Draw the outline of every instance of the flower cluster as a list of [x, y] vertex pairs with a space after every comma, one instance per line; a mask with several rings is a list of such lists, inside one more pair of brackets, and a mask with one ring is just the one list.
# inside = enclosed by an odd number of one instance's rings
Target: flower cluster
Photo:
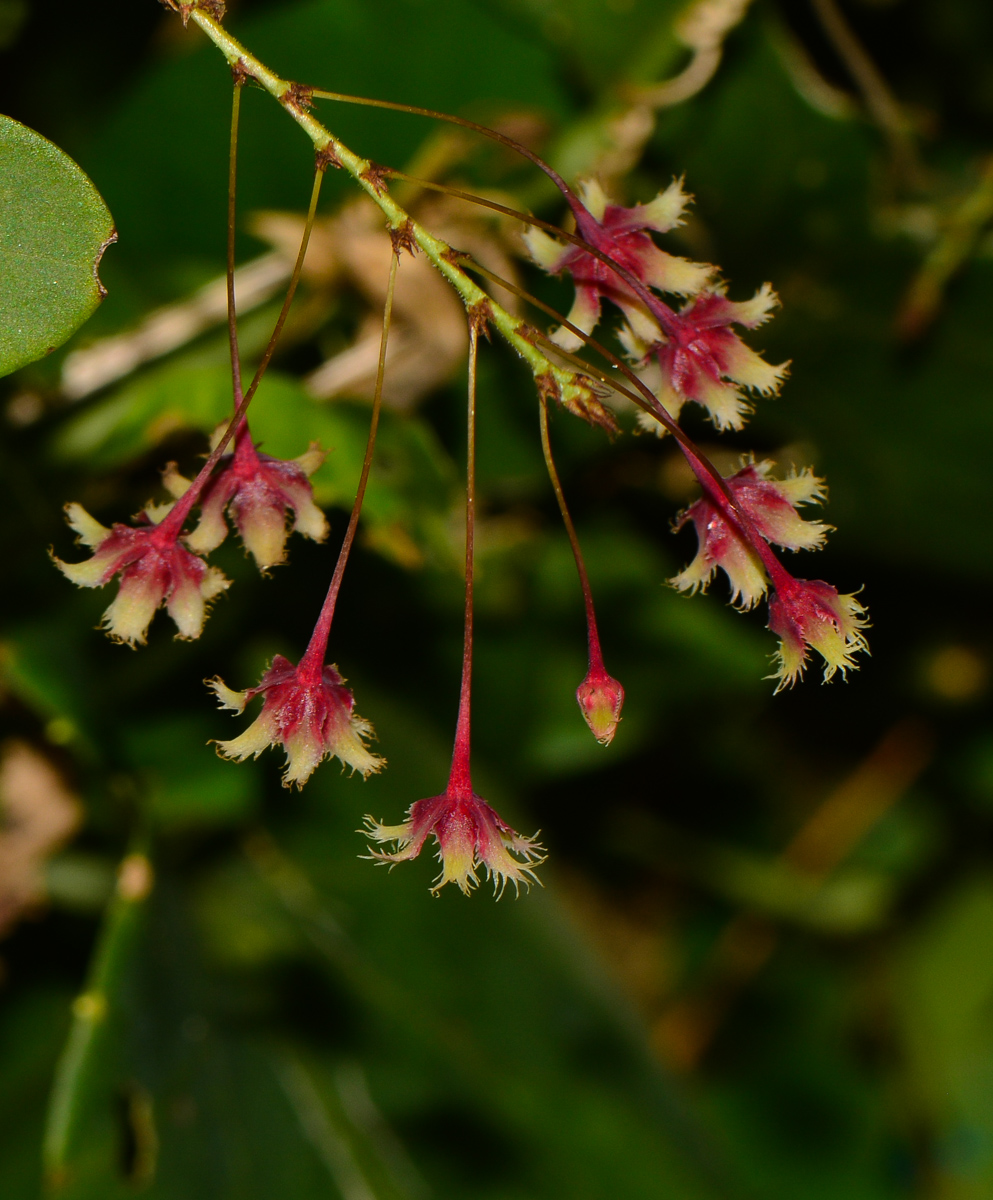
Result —
[[[56, 565], [73, 583], [83, 587], [101, 587], [119, 575], [119, 593], [104, 614], [102, 625], [113, 639], [132, 646], [145, 643], [149, 626], [157, 609], [163, 605], [177, 626], [177, 638], [196, 639], [202, 632], [208, 603], [231, 584], [219, 569], [207, 565], [202, 556], [217, 548], [227, 536], [224, 510], [229, 510], [247, 548], [262, 571], [285, 560], [286, 511], [293, 513], [295, 529], [318, 541], [327, 536], [328, 526], [323, 513], [315, 505], [308, 477], [326, 457], [315, 444], [297, 460], [283, 461], [257, 453], [245, 424], [236, 440], [234, 452], [219, 459], [193, 485], [169, 464], [164, 473], [164, 483], [178, 503], [146, 506], [132, 526], [116, 523], [108, 530], [76, 502], [66, 506], [67, 521], [81, 543], [95, 552], [89, 560], [70, 564], [53, 556]], [[184, 523], [196, 503], [200, 503], [201, 519], [193, 533], [183, 534]]]
[[[718, 571], [725, 573], [736, 605], [745, 610], [768, 598], [769, 628], [778, 638], [777, 691], [799, 679], [813, 650], [823, 659], [825, 680], [854, 666], [856, 653], [865, 650], [866, 613], [860, 601], [823, 582], [795, 579], [782, 565], [772, 547], [793, 551], [822, 547], [830, 526], [801, 516], [799, 508], [825, 500], [824, 482], [809, 470], [777, 478], [772, 462], [748, 459], [729, 477], [721, 478], [677, 425], [685, 403], [699, 404], [719, 430], [742, 429], [754, 396], [778, 393], [789, 364], [771, 365], [740, 335], [767, 322], [779, 300], [767, 283], [747, 301], [732, 301], [716, 267], [669, 253], [654, 240], [680, 226], [690, 200], [677, 180], [648, 203], [626, 207], [611, 201], [599, 183], [589, 179], [574, 193], [549, 166], [542, 167], [564, 194], [575, 219], [575, 235], [553, 237], [532, 224], [525, 238], [532, 258], [549, 273], [571, 275], [576, 297], [567, 318], [549, 335], [554, 347], [569, 355], [581, 348], [604, 316], [605, 301], [621, 314], [618, 336], [632, 366], [614, 360], [637, 389], [643, 428], [673, 434], [702, 487], [702, 495], [676, 519], [676, 530], [692, 524], [698, 539], [697, 555], [670, 583], [684, 593], [706, 590]], [[102, 619], [111, 637], [132, 647], [145, 642], [154, 613], [164, 605], [182, 639], [199, 637], [210, 602], [230, 585], [222, 573], [205, 561], [234, 527], [262, 574], [284, 562], [291, 530], [321, 543], [328, 535], [328, 521], [315, 503], [310, 479], [326, 457], [316, 443], [289, 462], [259, 452], [244, 416], [275, 348], [306, 258], [323, 172], [336, 158], [332, 139], [319, 152], [311, 205], [294, 270], [276, 326], [250, 387], [242, 392], [234, 279], [236, 136], [230, 165], [227, 293], [234, 415], [214, 436], [205, 466], [190, 480], [169, 463], [162, 480], [173, 502], [148, 506], [131, 524], [102, 525], [76, 503], [67, 507], [69, 524], [93, 555], [81, 563], [54, 562], [79, 586], [101, 587], [117, 577], [120, 589]], [[479, 337], [494, 322], [514, 344], [531, 343], [544, 458], [575, 559], [587, 620], [588, 671], [575, 693], [580, 712], [595, 740], [606, 747], [615, 738], [625, 698], [624, 688], [605, 668], [589, 577], [552, 454], [547, 409], [552, 401], [614, 434], [619, 425], [592, 375], [564, 373], [536, 348], [550, 339], [526, 324], [515, 324], [513, 337], [497, 319], [495, 300], [467, 305], [469, 353], [467, 426], [465, 612], [461, 697], [449, 780], [443, 793], [414, 802], [399, 825], [366, 819], [372, 859], [389, 864], [413, 860], [433, 837], [442, 867], [432, 892], [451, 882], [468, 895], [486, 874], [498, 893], [534, 882], [545, 853], [536, 839], [518, 834], [473, 788], [470, 771], [475, 493], [475, 370]], [[386, 763], [368, 747], [374, 729], [354, 711], [354, 696], [327, 655], [336, 602], [361, 513], [380, 415], [394, 292], [401, 250], [426, 244], [414, 237], [414, 224], [391, 219], [392, 254], [368, 442], [353, 508], [331, 581], [307, 649], [297, 664], [277, 654], [256, 686], [235, 692], [218, 677], [207, 682], [222, 707], [240, 714], [257, 698], [262, 708], [243, 733], [215, 744], [222, 757], [241, 762], [277, 745], [285, 751], [284, 787], [302, 787], [326, 758], [367, 777]], [[362, 179], [385, 189], [385, 176], [371, 166]], [[311, 94], [294, 83], [285, 94], [298, 100]], [[452, 265], [461, 260], [451, 247], [440, 257]], [[241, 59], [236, 84], [249, 77]], [[236, 86], [233, 129], [237, 135], [238, 91]], [[664, 297], [681, 297], [675, 309]]]
[[[691, 400], [703, 407], [718, 430], [741, 430], [752, 407], [747, 393], [778, 394], [790, 364], [772, 365], [742, 340], [734, 327], [751, 331], [769, 319], [779, 300], [769, 284], [763, 285], [749, 301], [731, 301], [716, 268], [672, 256], [656, 245], [651, 234], [669, 232], [681, 222], [688, 200], [678, 180], [648, 204], [625, 207], [610, 202], [596, 182], [580, 185], [577, 196], [561, 185], [576, 221], [576, 238], [566, 244], [534, 228], [525, 238], [533, 260], [551, 274], [571, 273], [576, 299], [567, 319], [576, 330], [590, 335], [601, 319], [604, 301], [610, 301], [624, 316], [618, 335], [645, 396], [638, 417], [641, 428], [661, 434], [674, 429], [684, 405]], [[728, 577], [732, 603], [748, 610], [769, 593], [769, 627], [781, 640], [776, 654], [778, 690], [800, 677], [811, 649], [824, 658], [824, 680], [855, 666], [854, 654], [867, 649], [865, 608], [852, 595], [840, 595], [830, 584], [794, 579], [771, 549], [820, 549], [831, 526], [802, 518], [796, 509], [825, 499], [824, 483], [809, 470], [775, 479], [772, 462], [747, 461], [737, 473], [723, 480], [683, 435], [679, 445], [702, 486], [703, 495], [676, 519], [676, 530], [692, 522], [699, 546], [693, 561], [669, 582], [685, 593], [706, 589], [718, 568]], [[551, 335], [565, 350], [576, 350], [584, 339], [563, 325]], [[677, 311], [662, 298], [665, 292], [688, 297]], [[586, 714], [593, 702], [580, 689], [579, 700]]]
[[[693, 296], [705, 286], [715, 271], [710, 265], [695, 263], [666, 253], [656, 245], [648, 231], [667, 233], [680, 224], [689, 199], [678, 180], [648, 204], [626, 208], [610, 203], [600, 185], [591, 179], [578, 185], [587, 219], [577, 211], [577, 231], [588, 244], [627, 270], [641, 282], [664, 292]], [[569, 271], [576, 286], [576, 297], [568, 316], [569, 322], [589, 335], [600, 321], [603, 299], [610, 299], [637, 329], [650, 334], [656, 327], [645, 319], [643, 306], [634, 290], [605, 263], [581, 247], [563, 244], [536, 227], [529, 227], [524, 239], [535, 262], [554, 275]], [[582, 338], [562, 326], [552, 336], [567, 351], [582, 347]]]

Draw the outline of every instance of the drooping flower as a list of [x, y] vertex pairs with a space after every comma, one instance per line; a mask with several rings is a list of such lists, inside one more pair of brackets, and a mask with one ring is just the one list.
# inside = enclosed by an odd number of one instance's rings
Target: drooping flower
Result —
[[[322, 511], [315, 505], [308, 477], [321, 465], [327, 455], [313, 442], [304, 454], [293, 460], [282, 460], [258, 452], [246, 425], [236, 438], [234, 452], [221, 458], [217, 471], [207, 484], [200, 498], [200, 523], [185, 540], [192, 550], [205, 554], [215, 549], [226, 539], [228, 529], [224, 513], [229, 513], [246, 547], [262, 572], [285, 561], [287, 533], [286, 512], [293, 514], [293, 529], [320, 543], [328, 534], [328, 523]], [[190, 481], [178, 473], [174, 464], [169, 464], [162, 479], [168, 491], [178, 498], [190, 487]]]
[[616, 731], [625, 697], [625, 691], [619, 681], [610, 676], [600, 663], [592, 663], [586, 677], [577, 689], [576, 697], [583, 716], [597, 741], [604, 745], [609, 745]]
[[354, 713], [354, 697], [336, 667], [305, 656], [297, 667], [283, 656], [276, 655], [257, 686], [240, 692], [228, 688], [219, 678], [207, 681], [223, 708], [240, 713], [255, 696], [263, 696], [263, 708], [257, 719], [238, 737], [215, 743], [221, 756], [238, 761], [259, 756], [269, 745], [283, 745], [287, 758], [283, 782], [286, 787], [296, 784], [300, 789], [324, 758], [338, 757], [342, 763], [366, 777], [384, 767], [385, 760], [371, 753], [364, 742], [374, 733], [371, 723]]
[[816, 650], [824, 660], [824, 682], [830, 681], [839, 669], [844, 676], [848, 669], [855, 669], [854, 655], [861, 651], [868, 652], [868, 644], [863, 631], [869, 624], [865, 608], [854, 595], [840, 595], [836, 589], [825, 582], [792, 579], [787, 583], [779, 584], [769, 603], [769, 629], [781, 639], [776, 656], [778, 664], [773, 678], [778, 679], [777, 692], [794, 683], [804, 672], [810, 648]]
[[450, 782], [444, 794], [414, 802], [404, 823], [392, 826], [383, 825], [367, 815], [365, 833], [378, 843], [396, 842], [396, 851], [373, 850], [372, 857], [378, 861], [391, 864], [414, 859], [419, 855], [428, 837], [434, 835], [443, 872], [430, 889], [436, 894], [447, 883], [454, 882], [466, 896], [479, 884], [478, 870], [485, 870], [499, 896], [509, 880], [519, 890], [520, 885], [538, 881], [533, 869], [544, 861], [544, 853], [536, 838], [522, 836], [512, 829], [487, 802], [472, 791], [471, 785]]
[[[682, 223], [682, 213], [691, 198], [682, 192], [681, 181], [674, 181], [649, 204], [624, 207], [610, 203], [598, 182], [590, 180], [578, 185], [583, 206], [576, 211], [578, 237], [615, 261], [644, 285], [680, 295], [691, 295], [703, 288], [714, 274], [714, 267], [667, 254], [656, 245], [648, 231], [665, 233]], [[650, 336], [654, 327], [634, 289], [603, 262], [578, 246], [563, 244], [534, 226], [524, 236], [533, 260], [551, 274], [570, 271], [576, 288], [576, 297], [567, 319], [588, 334], [592, 332], [600, 319], [602, 300], [609, 299], [625, 313], [635, 330]], [[581, 339], [562, 326], [551, 336], [565, 350], [573, 351], [583, 344]]]
[[[741, 429], [751, 408], [742, 388], [768, 395], [777, 394], [788, 371], [789, 363], [771, 365], [741, 340], [731, 327], [736, 324], [751, 330], [768, 320], [779, 299], [767, 283], [748, 302], [729, 301], [721, 290], [709, 289], [694, 297], [678, 313], [670, 314], [665, 332], [656, 326], [653, 334], [631, 324], [620, 336], [630, 355], [644, 365], [653, 360], [659, 375], [648, 382], [672, 417], [677, 418], [684, 402], [691, 400], [705, 406], [718, 429]], [[646, 414], [642, 426], [662, 434], [664, 428]]]
[[[780, 480], [769, 477], [774, 464], [767, 460], [758, 463], [748, 462], [735, 474], [725, 479], [725, 483], [738, 505], [750, 519], [757, 532], [769, 542], [790, 550], [820, 548], [832, 527], [821, 522], [804, 520], [797, 511], [798, 505], [821, 502], [826, 496], [825, 483], [808, 469]], [[726, 573], [732, 589], [732, 602], [745, 609], [753, 607], [764, 595], [769, 584], [759, 556], [705, 494], [680, 514], [675, 523], [676, 531], [692, 521], [698, 537], [698, 551], [691, 563], [669, 582], [678, 589], [690, 593], [706, 589], [718, 567]]]
[[180, 544], [181, 526], [168, 518], [170, 506], [149, 507], [140, 515], [138, 527], [116, 523], [108, 530], [76, 502], [66, 506], [67, 521], [81, 543], [95, 550], [92, 558], [81, 563], [66, 563], [52, 555], [57, 566], [73, 582], [82, 587], [100, 587], [120, 573], [119, 593], [102, 617], [102, 625], [113, 639], [132, 646], [144, 643], [154, 612], [164, 604], [182, 639], [196, 639], [202, 631], [208, 602], [229, 586], [230, 582], [220, 571]]

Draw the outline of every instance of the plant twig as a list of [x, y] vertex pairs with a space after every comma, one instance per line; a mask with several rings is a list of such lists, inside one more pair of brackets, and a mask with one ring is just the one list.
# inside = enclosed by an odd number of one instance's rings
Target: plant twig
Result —
[[100, 1032], [104, 1029], [140, 926], [144, 903], [152, 889], [154, 878], [152, 866], [143, 848], [139, 847], [128, 854], [120, 864], [115, 892], [109, 904], [85, 989], [73, 1002], [70, 1032], [57, 1066], [48, 1109], [43, 1145], [43, 1162], [47, 1195], [59, 1195], [69, 1181], [71, 1156], [80, 1122], [86, 1115], [87, 1089], [101, 1041]]

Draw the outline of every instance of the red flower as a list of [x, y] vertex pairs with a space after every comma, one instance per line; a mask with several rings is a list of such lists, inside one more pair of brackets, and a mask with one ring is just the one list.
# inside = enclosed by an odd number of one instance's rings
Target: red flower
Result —
[[210, 566], [179, 543], [181, 526], [168, 518], [169, 506], [151, 507], [140, 516], [145, 523], [135, 528], [118, 523], [108, 530], [76, 503], [66, 505], [67, 520], [82, 543], [95, 549], [91, 560], [73, 565], [54, 558], [56, 565], [71, 581], [82, 587], [100, 587], [120, 573], [120, 585], [117, 597], [103, 615], [102, 624], [112, 638], [132, 646], [144, 643], [154, 612], [163, 604], [176, 624], [179, 638], [194, 639], [201, 634], [208, 602], [229, 586], [230, 581], [216, 568]]
[[[750, 519], [757, 532], [769, 542], [791, 550], [820, 548], [831, 527], [823, 523], [804, 520], [797, 512], [797, 505], [819, 502], [826, 496], [824, 482], [808, 470], [781, 480], [768, 477], [774, 464], [764, 461], [759, 463], [750, 462], [724, 481], [737, 504]], [[768, 582], [761, 560], [708, 497], [704, 496], [686, 509], [677, 519], [675, 528], [680, 530], [689, 520], [694, 523], [698, 540], [698, 552], [688, 567], [670, 581], [678, 590], [692, 592], [706, 589], [718, 567], [726, 573], [732, 588], [732, 601], [747, 609], [755, 605], [767, 590]]]
[[778, 679], [777, 691], [793, 684], [803, 674], [810, 648], [816, 650], [824, 660], [824, 681], [828, 683], [839, 669], [844, 676], [848, 669], [855, 669], [854, 654], [860, 651], [868, 652], [868, 644], [862, 630], [868, 626], [865, 607], [852, 595], [840, 595], [835, 588], [825, 582], [792, 579], [787, 583], [780, 583], [769, 603], [769, 628], [782, 639], [777, 653], [778, 665], [774, 678]]
[[282, 744], [287, 756], [284, 786], [297, 785], [300, 789], [325, 757], [335, 757], [365, 777], [380, 770], [386, 761], [370, 752], [364, 741], [374, 733], [371, 724], [353, 712], [354, 699], [335, 666], [321, 664], [307, 654], [297, 667], [277, 654], [257, 686], [239, 693], [228, 688], [219, 678], [208, 682], [223, 707], [242, 713], [247, 703], [260, 694], [264, 697], [261, 715], [237, 738], [217, 742], [218, 752], [223, 756], [238, 761], [257, 756], [270, 745]]
[[542, 849], [535, 839], [518, 835], [469, 785], [461, 786], [451, 781], [445, 793], [415, 802], [409, 810], [407, 822], [389, 827], [367, 817], [367, 835], [379, 843], [394, 841], [398, 847], [393, 853], [375, 850], [372, 856], [380, 862], [395, 863], [417, 858], [430, 834], [435, 836], [443, 871], [431, 889], [435, 894], [447, 883], [454, 881], [465, 895], [478, 885], [478, 870], [484, 869], [493, 880], [495, 891], [500, 895], [509, 879], [517, 888], [537, 880], [533, 869], [545, 860]]
[[[224, 515], [226, 510], [234, 522], [245, 546], [262, 571], [285, 561], [287, 536], [286, 517], [287, 509], [294, 515], [293, 529], [319, 542], [327, 536], [329, 523], [316, 505], [308, 478], [321, 464], [326, 456], [314, 442], [307, 452], [294, 460], [282, 460], [257, 452], [246, 425], [236, 438], [234, 452], [222, 458], [217, 472], [206, 486], [199, 500], [201, 513], [199, 525], [185, 540], [196, 552], [209, 553], [225, 540], [228, 530]], [[173, 496], [181, 497], [191, 483], [177, 472], [174, 464], [169, 464], [162, 481]]]
[[[683, 403], [689, 399], [705, 406], [718, 429], [740, 429], [751, 407], [740, 388], [752, 389], [764, 395], [777, 394], [790, 364], [770, 365], [730, 328], [735, 323], [751, 330], [768, 320], [779, 299], [767, 283], [747, 302], [732, 302], [719, 290], [708, 290], [693, 298], [680, 312], [669, 315], [664, 333], [656, 326], [652, 334], [633, 324], [622, 333], [622, 340], [633, 358], [655, 360], [657, 379], [646, 373], [645, 380], [672, 416], [677, 418]], [[663, 427], [646, 414], [642, 426], [663, 433]]]
[[[694, 294], [707, 284], [715, 268], [670, 255], [658, 248], [647, 230], [666, 233], [681, 223], [682, 213], [690, 198], [683, 194], [680, 181], [675, 181], [651, 203], [628, 208], [609, 203], [598, 182], [592, 180], [578, 185], [585, 210], [577, 211], [577, 234], [586, 242], [609, 257], [647, 286], [682, 295]], [[577, 294], [567, 319], [586, 333], [591, 333], [600, 319], [602, 299], [608, 299], [621, 308], [637, 330], [651, 332], [653, 328], [635, 291], [602, 261], [580, 247], [561, 243], [532, 226], [524, 236], [533, 260], [553, 275], [567, 270], [572, 274]], [[559, 345], [571, 352], [582, 345], [582, 340], [563, 326], [552, 336]]]

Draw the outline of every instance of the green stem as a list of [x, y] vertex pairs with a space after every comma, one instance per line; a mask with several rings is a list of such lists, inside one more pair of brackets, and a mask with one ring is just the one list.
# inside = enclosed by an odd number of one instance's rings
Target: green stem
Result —
[[502, 308], [453, 261], [455, 253], [449, 244], [431, 234], [405, 211], [387, 191], [382, 177], [370, 161], [357, 155], [342, 143], [307, 110], [307, 92], [272, 72], [225, 30], [219, 22], [201, 8], [194, 8], [189, 16], [222, 52], [229, 64], [248, 74], [265, 90], [278, 100], [309, 137], [319, 153], [326, 154], [350, 174], [386, 216], [391, 229], [414, 243], [458, 292], [468, 311], [480, 304], [487, 304], [490, 323], [527, 363], [535, 378], [545, 377], [564, 390], [576, 387], [576, 374], [561, 369], [542, 353], [528, 338], [519, 318]]
[[108, 906], [85, 989], [73, 1001], [71, 1029], [56, 1069], [47, 1115], [43, 1146], [43, 1160], [46, 1194], [59, 1195], [70, 1180], [69, 1162], [75, 1133], [86, 1113], [87, 1089], [113, 999], [127, 965], [141, 922], [143, 905], [153, 886], [153, 869], [144, 849], [138, 848], [130, 852], [120, 863], [115, 892]]

